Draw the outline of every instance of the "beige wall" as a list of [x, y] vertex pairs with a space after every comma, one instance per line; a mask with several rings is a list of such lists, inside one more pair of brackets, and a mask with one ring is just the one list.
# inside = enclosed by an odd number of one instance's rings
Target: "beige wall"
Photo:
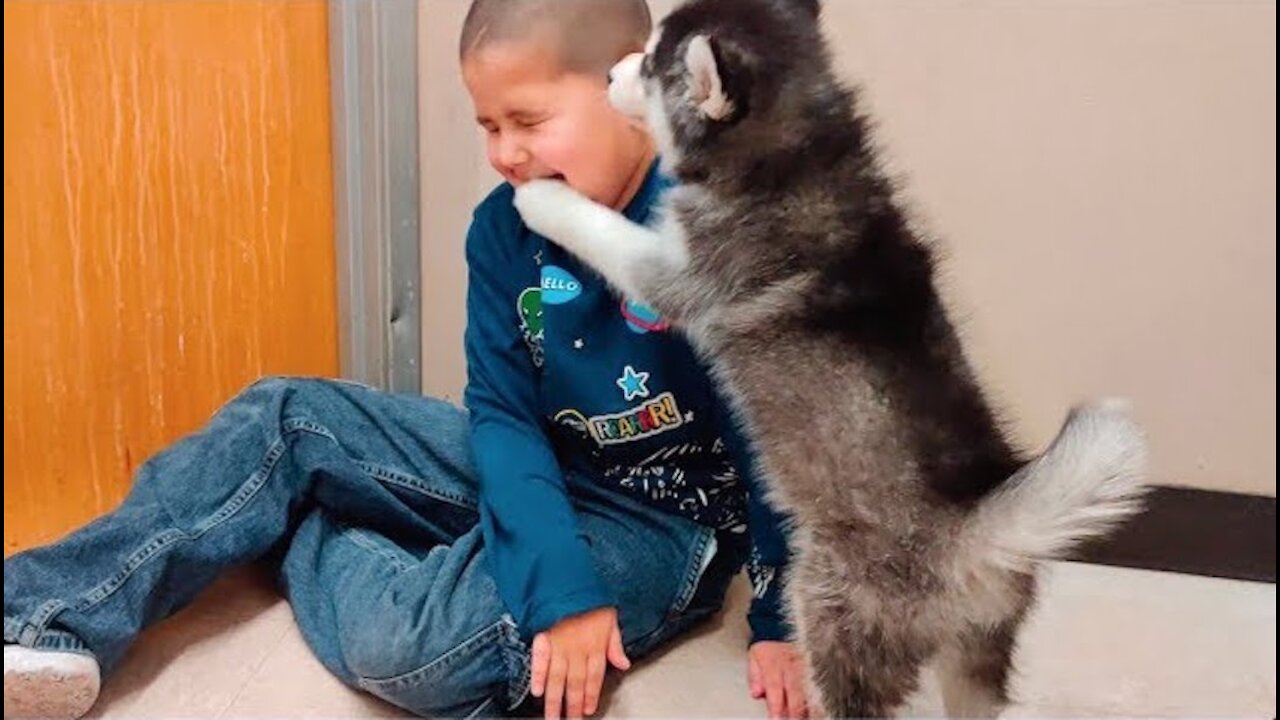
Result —
[[460, 402], [465, 380], [463, 341], [466, 280], [464, 241], [472, 209], [501, 179], [485, 162], [483, 141], [458, 71], [456, 42], [469, 0], [419, 0], [420, 120], [422, 127], [422, 190], [423, 342], [423, 392]]
[[[1157, 482], [1275, 494], [1276, 426], [1275, 4], [1266, 2], [939, 2], [927, 0], [827, 0], [824, 12], [839, 64], [846, 76], [861, 82], [882, 126], [878, 136], [894, 169], [909, 181], [909, 197], [922, 223], [941, 238], [947, 251], [946, 290], [975, 362], [1024, 443], [1040, 445], [1052, 435], [1070, 402], [1100, 395], [1131, 396], [1151, 434]], [[425, 302], [424, 384], [428, 392], [458, 398], [464, 379], [461, 344], [465, 280], [461, 246], [470, 207], [495, 179], [486, 167], [454, 65], [455, 38], [465, 2], [433, 0], [423, 5]], [[653, 2], [658, 12], [674, 3]]]

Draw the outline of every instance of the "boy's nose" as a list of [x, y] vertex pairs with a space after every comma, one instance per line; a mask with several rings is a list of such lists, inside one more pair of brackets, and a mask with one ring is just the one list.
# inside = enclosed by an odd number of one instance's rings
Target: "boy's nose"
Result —
[[528, 153], [516, 143], [512, 142], [505, 142], [500, 149], [500, 160], [506, 166], [514, 168], [524, 164], [528, 161], [529, 157]]

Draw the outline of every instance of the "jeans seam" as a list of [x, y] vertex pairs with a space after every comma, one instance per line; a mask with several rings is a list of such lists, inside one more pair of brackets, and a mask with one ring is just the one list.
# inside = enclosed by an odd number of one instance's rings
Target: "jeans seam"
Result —
[[41, 629], [30, 623], [6, 616], [4, 620], [4, 644], [14, 644], [35, 649], [93, 655], [85, 643], [69, 632], [58, 630]]
[[713, 557], [717, 547], [714, 534], [710, 529], [700, 528], [698, 543], [687, 567], [680, 591], [672, 608], [671, 612], [676, 613], [682, 612], [686, 609], [696, 593], [700, 581], [705, 571], [710, 565], [709, 558], [703, 558], [709, 547]]
[[37, 607], [23, 623], [19, 635], [20, 641], [24, 644], [30, 644], [35, 642], [41, 634], [45, 632], [50, 622], [68, 606], [65, 602], [58, 599], [46, 601]]
[[704, 528], [700, 528], [699, 536], [685, 573], [684, 579], [667, 612], [667, 618], [653, 630], [627, 643], [630, 648], [643, 647], [655, 637], [667, 631], [671, 620], [686, 610], [696, 595], [701, 580], [711, 563], [709, 558], [703, 558], [709, 546], [713, 554], [718, 547], [714, 532]]
[[481, 717], [481, 713], [489, 709], [494, 703], [494, 698], [491, 696], [482, 701], [475, 709], [465, 716], [467, 720]]
[[[508, 678], [505, 690], [506, 710], [510, 711], [523, 703], [528, 694], [531, 678], [527, 648], [520, 640], [516, 624], [509, 614], [504, 614], [499, 620], [481, 629], [439, 657], [419, 668], [392, 677], [382, 678], [355, 677], [355, 684], [365, 691], [387, 698], [395, 694], [396, 690], [419, 683], [429, 676], [454, 663], [468, 652], [489, 642], [499, 642], [498, 651], [506, 667]], [[486, 698], [465, 717], [477, 717], [498, 702], [499, 697], [496, 693]]]
[[460, 494], [443, 491], [431, 488], [425, 480], [398, 470], [365, 461], [355, 461], [359, 467], [377, 480], [421, 494], [436, 500], [442, 501], [470, 511], [477, 511], [478, 505], [476, 501]]
[[503, 627], [503, 621], [499, 620], [483, 628], [443, 654], [420, 667], [401, 674], [385, 678], [377, 678], [357, 677], [357, 681], [360, 686], [367, 689], [382, 689], [411, 684], [442, 667], [446, 667], [462, 657], [464, 653], [488, 641], [499, 634]]
[[456, 644], [441, 656], [416, 669], [386, 678], [360, 678], [360, 684], [378, 688], [385, 688], [397, 685], [411, 684], [441, 667], [447, 667], [457, 661], [465, 653], [493, 638], [502, 627], [502, 620], [485, 626], [460, 643]]
[[513, 618], [508, 614], [504, 614], [500, 620], [507, 643], [517, 651], [506, 653], [508, 660], [508, 675], [510, 679], [508, 689], [508, 711], [518, 707], [528, 696], [531, 683], [531, 662], [528, 649], [520, 638], [519, 630]]
[[265, 486], [287, 448], [287, 438], [303, 431], [336, 442], [336, 438], [324, 427], [305, 419], [285, 420], [281, 425], [282, 433], [269, 444], [261, 462], [230, 498], [211, 515], [195, 525], [192, 532], [172, 528], [162, 531], [151, 538], [126, 558], [123, 568], [114, 575], [84, 593], [74, 607], [76, 612], [87, 612], [115, 594], [137, 570], [178, 542], [197, 540], [207, 533], [223, 524], [239, 513]]
[[375, 555], [391, 564], [397, 573], [402, 572], [411, 567], [403, 559], [378, 546], [369, 536], [368, 532], [354, 527], [344, 526], [341, 535], [363, 550]]

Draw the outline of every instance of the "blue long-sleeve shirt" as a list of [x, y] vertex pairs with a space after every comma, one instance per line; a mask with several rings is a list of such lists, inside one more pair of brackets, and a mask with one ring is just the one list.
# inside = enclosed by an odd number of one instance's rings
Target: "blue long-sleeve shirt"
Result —
[[[617, 298], [600, 278], [557, 246], [525, 227], [513, 205], [513, 189], [504, 183], [477, 207], [467, 241], [469, 276], [466, 343], [469, 380], [464, 399], [471, 413], [472, 442], [481, 484], [481, 520], [498, 591], [522, 628], [536, 634], [568, 616], [613, 604], [594, 569], [565, 489], [564, 471], [573, 471], [637, 496], [659, 510], [677, 513], [724, 533], [749, 533], [753, 552], [748, 565], [755, 592], [749, 615], [753, 641], [786, 639], [790, 631], [780, 607], [780, 576], [788, 553], [781, 519], [763, 503], [751, 452], [712, 385], [705, 368], [684, 339], [649, 308]], [[642, 224], [666, 183], [654, 164], [624, 215]]]

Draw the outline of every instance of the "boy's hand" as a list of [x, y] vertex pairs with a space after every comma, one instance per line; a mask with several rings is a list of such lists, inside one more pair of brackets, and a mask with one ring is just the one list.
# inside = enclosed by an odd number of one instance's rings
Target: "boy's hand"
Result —
[[625, 656], [615, 608], [601, 608], [567, 618], [535, 637], [532, 646], [532, 669], [531, 692], [536, 697], [545, 697], [545, 719], [552, 720], [560, 718], [562, 701], [565, 705], [565, 717], [579, 718], [596, 712], [607, 662], [622, 670], [628, 669], [631, 661]]
[[753, 698], [765, 697], [770, 718], [807, 718], [808, 714], [802, 661], [793, 644], [785, 642], [762, 641], [752, 644], [749, 650], [749, 687]]

